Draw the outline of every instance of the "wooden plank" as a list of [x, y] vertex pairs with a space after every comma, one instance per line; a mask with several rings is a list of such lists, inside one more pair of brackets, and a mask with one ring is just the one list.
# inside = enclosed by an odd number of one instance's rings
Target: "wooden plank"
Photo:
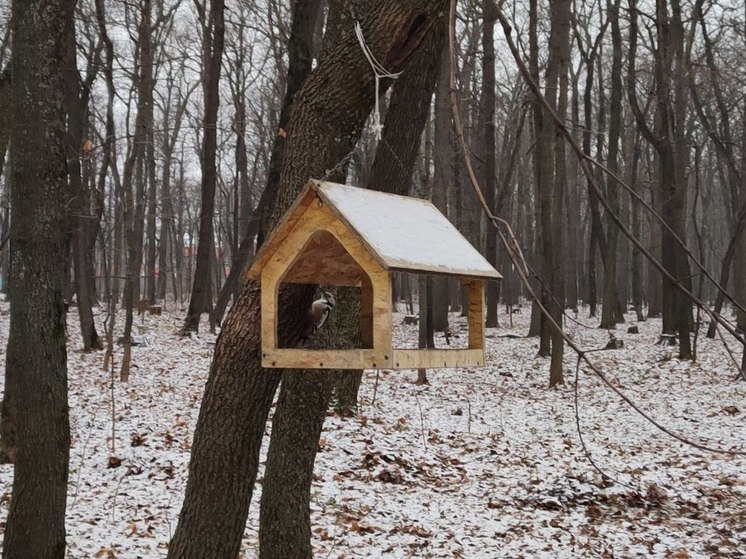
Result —
[[485, 322], [484, 311], [485, 307], [484, 296], [484, 281], [471, 281], [466, 283], [468, 297], [468, 347], [471, 349], [481, 349], [485, 347], [485, 335], [484, 326]]
[[362, 344], [364, 348], [373, 348], [374, 344], [373, 331], [374, 331], [373, 316], [373, 286], [369, 278], [365, 277], [361, 285], [361, 301], [360, 322], [362, 338]]
[[431, 349], [427, 350], [407, 349], [393, 349], [393, 356], [392, 369], [424, 368], [482, 367], [485, 363], [485, 353], [483, 349]]
[[277, 335], [278, 313], [276, 306], [279, 284], [276, 279], [263, 272], [261, 284], [261, 312], [262, 352], [271, 351], [277, 348]]
[[317, 199], [317, 193], [310, 183], [308, 183], [282, 218], [276, 227], [272, 230], [256, 255], [249, 270], [245, 273], [248, 279], [259, 279], [262, 270], [279, 246], [283, 244], [285, 239], [294, 228], [312, 202]]
[[329, 215], [323, 212], [315, 211], [319, 206], [318, 200], [313, 200], [308, 209], [298, 220], [295, 227], [287, 236], [265, 263], [263, 267], [272, 269], [273, 277], [278, 275], [280, 280], [301, 254], [306, 244], [315, 232], [327, 229], [329, 225]]
[[[279, 276], [280, 281], [297, 281], [290, 272], [294, 267], [295, 263], [303, 259], [306, 247], [316, 234], [323, 231], [333, 237], [348, 254], [339, 269], [335, 268], [336, 262], [326, 261], [330, 267], [328, 275], [322, 266], [318, 270], [318, 276], [313, 280], [309, 274], [305, 276], [309, 283], [329, 283], [333, 285], [359, 285], [361, 271], [369, 275], [384, 270], [380, 263], [367, 252], [352, 232], [346, 230], [344, 226], [328, 208], [320, 205], [318, 200], [314, 200], [307, 211], [298, 221], [295, 228], [265, 264], [265, 268], [271, 269], [272, 276]], [[350, 274], [349, 281], [342, 281], [342, 277], [346, 272]], [[287, 280], [285, 274], [290, 274]], [[355, 267], [350, 267], [351, 262]]]
[[393, 324], [392, 305], [391, 301], [392, 297], [391, 275], [386, 271], [370, 274], [373, 289], [372, 304], [373, 336], [373, 347], [390, 355], [392, 350], [393, 338]]
[[282, 278], [284, 282], [305, 283], [320, 283], [343, 286], [359, 286], [365, 273], [363, 269], [345, 249], [333, 234], [325, 230], [314, 232], [307, 241], [298, 257]]
[[262, 366], [266, 368], [330, 369], [346, 369], [391, 368], [391, 354], [383, 354], [371, 349], [325, 350], [297, 349], [287, 349], [263, 350], [262, 357]]

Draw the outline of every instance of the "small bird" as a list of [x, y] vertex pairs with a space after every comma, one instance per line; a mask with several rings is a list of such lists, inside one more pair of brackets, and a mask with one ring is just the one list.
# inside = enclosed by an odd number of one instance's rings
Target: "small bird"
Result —
[[313, 302], [308, 313], [306, 329], [304, 333], [304, 340], [309, 338], [323, 326], [335, 305], [335, 298], [331, 293], [324, 291], [321, 298]]

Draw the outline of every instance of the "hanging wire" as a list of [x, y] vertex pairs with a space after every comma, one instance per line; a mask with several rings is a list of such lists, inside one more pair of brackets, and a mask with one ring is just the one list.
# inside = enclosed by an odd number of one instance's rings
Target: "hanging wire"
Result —
[[365, 40], [360, 22], [356, 19], [355, 24], [355, 33], [362, 50], [374, 73], [375, 79], [375, 103], [373, 129], [377, 140], [381, 140], [382, 134], [383, 124], [381, 123], [379, 93], [380, 85], [380, 79], [385, 78], [396, 79], [400, 76], [402, 72], [393, 73], [388, 71], [376, 58], [370, 49]]

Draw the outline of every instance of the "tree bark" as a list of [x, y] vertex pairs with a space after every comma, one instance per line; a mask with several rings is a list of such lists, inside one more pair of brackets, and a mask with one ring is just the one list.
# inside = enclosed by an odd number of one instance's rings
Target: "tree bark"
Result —
[[0, 177], [2, 177], [9, 140], [10, 132], [11, 106], [11, 74], [10, 65], [2, 70], [0, 74]]
[[[637, 9], [635, 0], [630, 0], [630, 33], [628, 93], [631, 108], [641, 132], [655, 149], [658, 162], [658, 185], [661, 207], [661, 216], [683, 243], [686, 239], [687, 205], [687, 189], [686, 170], [689, 152], [685, 129], [689, 90], [688, 73], [690, 69], [689, 58], [689, 49], [685, 47], [684, 31], [680, 0], [671, 0], [671, 13], [667, 0], [656, 0], [656, 34], [658, 42], [654, 51], [654, 66], [656, 119], [655, 130], [650, 129], [636, 99], [635, 86], [635, 68], [637, 37]], [[679, 333], [679, 358], [690, 359], [692, 355], [690, 335], [692, 322], [691, 303], [665, 276], [662, 280], [662, 293], [663, 333]], [[661, 225], [662, 264], [677, 281], [682, 281], [690, 292], [691, 280], [686, 250], [674, 239], [673, 233]], [[700, 7], [703, 0], [696, 0]]]
[[67, 186], [64, 78], [66, 38], [72, 31], [75, 2], [71, 0], [16, 1], [12, 5], [11, 19], [13, 42], [12, 61], [14, 109], [9, 136], [13, 147], [10, 177], [13, 218], [11, 225], [11, 312], [6, 364], [6, 389], [3, 404], [3, 423], [9, 419], [5, 412], [10, 409], [15, 411], [16, 456], [12, 494], [5, 532], [2, 557], [16, 559], [63, 559], [65, 555], [65, 517], [70, 439], [67, 392], [65, 314], [63, 302], [65, 259], [65, 202]]
[[[310, 495], [313, 466], [319, 438], [329, 400], [331, 384], [335, 374], [321, 374], [316, 371], [306, 371], [305, 373], [285, 372], [283, 376], [283, 387], [286, 397], [281, 399], [274, 420], [263, 488], [260, 518], [260, 557], [264, 559], [285, 558], [291, 550], [293, 557], [311, 557]], [[409, 184], [419, 143], [419, 138], [427, 113], [428, 102], [421, 103], [418, 111], [413, 114], [405, 109], [406, 101], [396, 99], [401, 103], [391, 114], [389, 135], [393, 145], [385, 138], [379, 147], [403, 155], [410, 168], [402, 168], [406, 163], [399, 160], [402, 177], [386, 186], [386, 190], [403, 191]], [[340, 289], [331, 326], [319, 338], [321, 347], [337, 348], [361, 347], [360, 316], [360, 296], [356, 289]], [[429, 44], [430, 50], [442, 48], [444, 33], [430, 41], [431, 33], [405, 67], [405, 73], [420, 71], [414, 64], [426, 64], [428, 58], [421, 53]], [[403, 119], [403, 109], [412, 117], [407, 128], [417, 127], [414, 133], [402, 133], [399, 124]], [[432, 91], [435, 68], [431, 68], [431, 85], [408, 99], [410, 103]], [[329, 179], [341, 181], [346, 174], [346, 164], [334, 166], [337, 170]], [[305, 444], [298, 445], [299, 436], [309, 439]], [[294, 456], [294, 464], [287, 463], [286, 456]], [[292, 408], [295, 403], [303, 406], [300, 412]], [[383, 166], [388, 157], [384, 156], [378, 165]], [[290, 409], [281, 409], [281, 405]]]
[[[252, 282], [244, 286], [229, 314], [218, 340], [195, 433], [184, 504], [168, 556], [181, 559], [197, 559], [234, 557], [238, 554], [257, 472], [260, 447], [271, 402], [280, 378], [279, 372], [262, 370], [260, 363], [260, 335], [259, 286]], [[287, 132], [286, 156], [281, 173], [277, 202], [270, 224], [275, 225], [311, 176], [321, 177], [340, 161], [338, 153], [349, 154], [374, 103], [373, 77], [352, 30], [347, 30], [342, 38], [308, 79], [297, 95]], [[426, 0], [399, 4], [396, 0], [378, 0], [371, 7], [371, 15], [361, 22], [368, 45], [387, 69], [397, 72], [419, 44], [432, 23], [432, 6]], [[312, 302], [313, 288], [295, 286], [280, 289], [280, 307], [290, 309], [282, 318], [278, 328], [279, 344], [291, 348], [299, 342], [305, 328], [306, 312]]]
[[[321, 0], [308, 0], [294, 2], [293, 19], [290, 38], [288, 45], [288, 69], [285, 94], [279, 117], [277, 133], [274, 138], [265, 190], [266, 201], [261, 218], [258, 236], [258, 246], [262, 244], [271, 227], [270, 218], [276, 203], [283, 160], [283, 155], [286, 144], [286, 129], [288, 125], [296, 93], [300, 90], [311, 71], [313, 44], [316, 22], [320, 16]], [[340, 18], [343, 13], [340, 5], [337, 15]]]
[[[310, 495], [313, 478], [313, 468], [335, 378], [334, 372], [319, 370], [288, 370], [283, 373], [281, 390], [272, 424], [272, 434], [268, 452], [260, 508], [260, 559], [312, 558], [310, 511]], [[312, 342], [313, 347], [336, 349], [362, 346], [360, 323], [361, 300], [358, 288], [339, 288], [336, 293], [337, 305], [321, 331], [317, 333]]]
[[[393, 84], [391, 98], [385, 119], [382, 139], [377, 148], [367, 185], [369, 189], [401, 195], [410, 195], [413, 172], [427, 120], [440, 66], [440, 59], [445, 43], [445, 21], [440, 26], [434, 28], [408, 62], [403, 75]], [[341, 371], [335, 389], [335, 408], [344, 415], [350, 415], [357, 407], [357, 397], [363, 371]], [[447, 289], [444, 281], [443, 303], [447, 311]]]
[[[551, 245], [549, 259], [544, 254], [544, 261], [551, 263], [551, 270], [548, 274], [544, 272], [549, 281], [549, 290], [551, 297], [548, 308], [554, 321], [560, 327], [551, 329], [551, 356], [549, 386], [553, 387], [564, 382], [563, 370], [564, 338], [561, 330], [565, 305], [564, 298], [564, 276], [566, 232], [564, 227], [565, 201], [567, 186], [567, 176], [565, 150], [565, 140], [557, 127], [546, 114], [544, 124], [551, 128], [553, 133], [554, 165], [552, 181], [547, 177], [547, 188], [551, 183], [551, 214], [549, 219], [551, 239]], [[570, 22], [571, 4], [570, 0], [557, 0], [551, 3], [551, 27], [549, 43], [550, 59], [546, 81], [548, 89], [555, 83], [555, 93], [544, 95], [556, 109], [559, 116], [564, 119], [568, 108], [568, 76], [570, 56]], [[549, 246], [544, 239], [543, 248]]]

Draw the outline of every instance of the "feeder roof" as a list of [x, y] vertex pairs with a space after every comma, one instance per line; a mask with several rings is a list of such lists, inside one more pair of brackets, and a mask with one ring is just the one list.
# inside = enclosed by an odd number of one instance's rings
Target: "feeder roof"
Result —
[[311, 180], [259, 252], [249, 273], [256, 278], [263, 266], [306, 209], [315, 195], [329, 208], [356, 234], [371, 253], [384, 267], [392, 271], [443, 274], [468, 278], [497, 279], [502, 277], [432, 203], [426, 200], [380, 192], [341, 184]]

